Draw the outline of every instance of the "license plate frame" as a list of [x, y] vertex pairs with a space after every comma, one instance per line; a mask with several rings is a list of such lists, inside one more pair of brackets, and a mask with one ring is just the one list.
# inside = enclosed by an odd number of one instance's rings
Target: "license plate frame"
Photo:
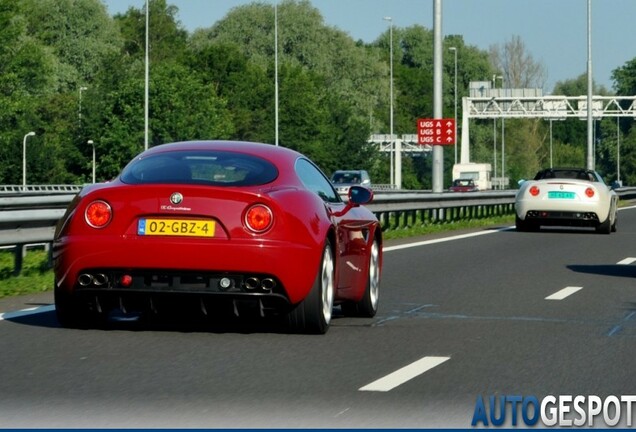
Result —
[[158, 218], [153, 217], [149, 218], [139, 218], [137, 226], [137, 234], [141, 236], [149, 236], [153, 237], [158, 236], [182, 237], [211, 238], [215, 236], [215, 230], [216, 226], [215, 221], [204, 219], [188, 219], [166, 218]]

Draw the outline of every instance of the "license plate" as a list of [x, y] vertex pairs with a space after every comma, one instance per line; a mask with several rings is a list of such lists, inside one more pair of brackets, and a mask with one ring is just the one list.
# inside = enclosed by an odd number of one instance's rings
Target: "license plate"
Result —
[[207, 220], [163, 219], [159, 218], [141, 218], [138, 223], [138, 235], [176, 236], [207, 237], [213, 237], [215, 232], [215, 222]]
[[574, 199], [575, 197], [575, 193], [571, 192], [550, 191], [548, 193], [548, 198], [551, 199]]

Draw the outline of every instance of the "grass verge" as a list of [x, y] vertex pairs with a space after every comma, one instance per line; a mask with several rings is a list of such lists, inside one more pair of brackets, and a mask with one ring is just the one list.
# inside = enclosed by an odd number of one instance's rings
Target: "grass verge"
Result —
[[414, 237], [430, 234], [476, 228], [482, 228], [501, 225], [514, 225], [514, 215], [506, 215], [487, 218], [462, 220], [451, 222], [419, 225], [411, 227], [386, 230], [383, 233], [383, 238], [387, 240]]
[[13, 274], [14, 268], [14, 253], [11, 251], [0, 251], [0, 298], [31, 293], [44, 292], [52, 289], [53, 285], [53, 273], [50, 267], [47, 252], [42, 249], [29, 249], [24, 257], [22, 271], [20, 275], [16, 276]]
[[[53, 273], [49, 265], [47, 252], [42, 249], [28, 249], [23, 261], [23, 269], [19, 276], [14, 276], [14, 254], [10, 251], [0, 251], [0, 298], [19, 295], [43, 292], [53, 289]], [[449, 223], [423, 225], [412, 227], [389, 230], [384, 232], [384, 240], [414, 237], [430, 234], [465, 229], [493, 226], [503, 224], [514, 224], [514, 216], [502, 216], [484, 219], [460, 221]]]

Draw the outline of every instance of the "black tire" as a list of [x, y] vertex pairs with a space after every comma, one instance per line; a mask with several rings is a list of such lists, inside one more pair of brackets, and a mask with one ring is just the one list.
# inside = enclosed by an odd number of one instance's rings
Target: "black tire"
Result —
[[326, 240], [323, 250], [322, 257], [316, 276], [314, 283], [307, 297], [292, 309], [287, 316], [289, 325], [292, 330], [299, 333], [316, 334], [325, 334], [329, 328], [331, 322], [335, 291], [335, 269], [332, 249], [329, 240]]
[[342, 310], [344, 314], [349, 316], [364, 317], [370, 318], [375, 316], [378, 309], [380, 278], [380, 271], [379, 252], [380, 248], [378, 239], [376, 237], [371, 246], [367, 276], [366, 288], [362, 299], [358, 302], [347, 302], [342, 304]]
[[523, 220], [518, 217], [520, 216], [515, 215], [515, 226], [517, 231], [524, 232], [530, 231], [529, 222]]
[[596, 232], [603, 234], [607, 234], [609, 235], [612, 231], [612, 225], [610, 219], [610, 215], [608, 215], [607, 219], [596, 227]]
[[83, 311], [73, 295], [61, 290], [56, 286], [54, 290], [55, 309], [58, 322], [62, 327], [69, 328], [86, 328], [88, 323], [87, 321], [86, 311]]

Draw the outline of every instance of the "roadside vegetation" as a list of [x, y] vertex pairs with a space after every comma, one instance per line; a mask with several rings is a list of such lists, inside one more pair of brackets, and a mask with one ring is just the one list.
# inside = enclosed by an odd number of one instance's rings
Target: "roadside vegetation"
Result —
[[[209, 138], [273, 143], [280, 130], [279, 144], [304, 153], [329, 174], [338, 169], [366, 169], [375, 184], [390, 184], [390, 154], [367, 142], [372, 134], [387, 134], [393, 118], [394, 135], [416, 134], [416, 119], [433, 117], [433, 30], [421, 25], [388, 27], [372, 41], [354, 40], [348, 33], [326, 24], [321, 12], [308, 0], [281, 0], [278, 5], [279, 45], [278, 63], [274, 55], [274, 5], [265, 1], [243, 2], [218, 21], [190, 32], [181, 25], [177, 0], [149, 0], [150, 53], [149, 146], [176, 141]], [[0, 0], [0, 126], [0, 184], [20, 184], [21, 145], [30, 130], [26, 161], [30, 184], [82, 184], [91, 180], [93, 148], [97, 156], [96, 180], [101, 181], [114, 177], [128, 161], [144, 148], [144, 107], [145, 9], [133, 7], [112, 17], [101, 0]], [[469, 95], [471, 82], [491, 82], [498, 76], [508, 89], [541, 88], [545, 94], [577, 96], [587, 93], [587, 78], [585, 74], [557, 83], [553, 89], [544, 88], [548, 70], [529, 53], [519, 35], [482, 50], [459, 33], [443, 37], [443, 117], [453, 117], [455, 101]], [[541, 119], [508, 119], [497, 124], [505, 135], [505, 174], [511, 186], [549, 164], [551, 154], [555, 166], [581, 166], [585, 164], [587, 123], [572, 118], [552, 123]], [[616, 179], [619, 137], [621, 177], [625, 185], [636, 184], [636, 130], [633, 119], [605, 118], [595, 124], [597, 168], [609, 183]], [[493, 145], [497, 131], [490, 119], [471, 121], [471, 155], [474, 162], [495, 163], [502, 150]], [[405, 155], [402, 161], [402, 187], [406, 189], [431, 189], [432, 158], [424, 152]], [[618, 96], [636, 95], [636, 58], [614, 68], [612, 88]], [[453, 151], [444, 151], [444, 185], [452, 182]], [[281, 104], [277, 112], [274, 108], [276, 71]], [[395, 117], [390, 115], [392, 81], [394, 86]], [[594, 95], [608, 95], [608, 89], [594, 85]], [[458, 63], [448, 52], [455, 47]], [[394, 80], [389, 80], [392, 65]]]
[[10, 251], [0, 251], [0, 298], [11, 296], [33, 293], [44, 292], [52, 289], [53, 285], [53, 273], [51, 269], [47, 252], [42, 249], [29, 249], [24, 257], [22, 270], [21, 274], [17, 276], [13, 274], [14, 270], [14, 254]]
[[[23, 261], [23, 268], [21, 274], [17, 276], [13, 274], [14, 270], [14, 255], [12, 251], [0, 251], [0, 298], [50, 291], [53, 287], [53, 272], [50, 265], [48, 253], [41, 249], [28, 249]], [[385, 240], [416, 237], [430, 234], [483, 227], [508, 226], [514, 223], [514, 216], [510, 215], [484, 219], [459, 221], [449, 223], [429, 224], [390, 230], [384, 232]]]

